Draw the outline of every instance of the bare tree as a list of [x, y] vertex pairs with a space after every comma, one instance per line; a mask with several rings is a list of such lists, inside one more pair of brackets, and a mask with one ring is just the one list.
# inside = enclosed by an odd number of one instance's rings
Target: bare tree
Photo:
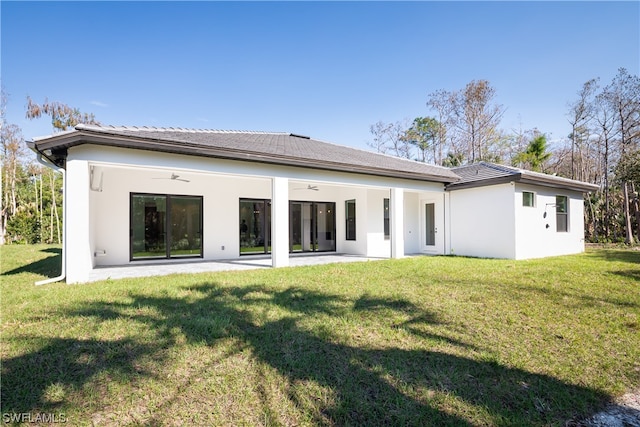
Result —
[[611, 149], [617, 135], [615, 124], [615, 115], [607, 101], [606, 87], [605, 90], [596, 96], [595, 111], [595, 120], [599, 129], [599, 141], [601, 149], [602, 163], [602, 179], [604, 199], [604, 209], [602, 223], [604, 235], [607, 240], [610, 236], [610, 220], [611, 216], [610, 201], [610, 187], [609, 178], [610, 180]]
[[411, 145], [409, 141], [403, 138], [408, 128], [407, 120], [390, 123], [384, 123], [380, 121], [370, 127], [370, 131], [373, 135], [373, 142], [367, 144], [378, 152], [391, 154], [397, 157], [411, 159]]
[[[593, 100], [594, 95], [598, 88], [598, 79], [592, 79], [583, 84], [582, 88], [578, 93], [578, 98], [574, 103], [569, 106], [568, 120], [572, 127], [572, 131], [569, 137], [571, 141], [571, 178], [576, 179], [583, 180], [584, 176], [577, 171], [583, 171], [583, 146], [590, 137], [590, 130], [589, 125], [594, 113]], [[580, 168], [575, 168], [577, 163]]]
[[457, 98], [455, 112], [457, 119], [456, 126], [467, 143], [467, 158], [471, 163], [488, 158], [493, 144], [501, 140], [501, 135], [498, 126], [505, 110], [501, 105], [492, 104], [496, 91], [486, 80], [474, 80], [467, 84], [463, 91], [459, 92]]
[[[620, 139], [620, 160], [625, 162], [627, 154], [636, 152], [640, 146], [640, 77], [629, 74], [626, 69], [620, 68], [612, 83], [605, 88], [602, 95], [615, 115], [617, 131]], [[634, 240], [631, 222], [629, 192], [629, 180], [622, 179], [622, 191], [624, 196], [623, 207], [625, 222], [625, 241], [629, 244], [633, 244]]]
[[450, 130], [454, 128], [455, 115], [454, 113], [455, 107], [456, 93], [444, 90], [438, 90], [428, 95], [427, 105], [435, 112], [435, 118], [439, 124], [437, 135], [434, 147], [434, 161], [436, 164], [443, 165], [445, 158], [444, 152], [453, 152], [457, 151], [448, 143], [453, 140]]
[[387, 153], [389, 146], [388, 148], [387, 134], [391, 125], [383, 122], [379, 121], [374, 124], [370, 126], [370, 132], [373, 136], [373, 140], [371, 142], [367, 142], [367, 145], [372, 148], [379, 153]]

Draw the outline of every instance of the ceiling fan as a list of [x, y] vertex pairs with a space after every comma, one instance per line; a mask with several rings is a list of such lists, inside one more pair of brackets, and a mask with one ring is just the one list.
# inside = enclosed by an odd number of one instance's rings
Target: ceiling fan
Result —
[[180, 178], [180, 176], [174, 173], [172, 173], [170, 177], [155, 177], [152, 179], [168, 179], [176, 181], [189, 182], [191, 181], [183, 178]]
[[293, 190], [306, 190], [319, 191], [319, 189], [317, 185], [311, 185], [309, 184], [306, 188], [300, 187], [302, 188], [296, 188]]

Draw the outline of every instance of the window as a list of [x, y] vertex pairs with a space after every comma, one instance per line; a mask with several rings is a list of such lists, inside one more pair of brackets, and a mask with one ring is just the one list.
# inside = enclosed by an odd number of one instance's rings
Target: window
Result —
[[202, 196], [185, 196], [154, 194], [136, 194], [132, 193], [130, 201], [130, 256], [132, 260], [141, 259], [195, 257], [202, 257], [202, 231], [203, 225]]
[[383, 205], [383, 220], [384, 238], [389, 240], [390, 236], [389, 209], [389, 203], [390, 199], [388, 198], [384, 198]]
[[557, 232], [568, 232], [569, 228], [568, 219], [568, 205], [566, 196], [556, 196], [556, 226]]
[[523, 191], [522, 195], [523, 199], [523, 206], [526, 207], [535, 207], [535, 193], [531, 192]]
[[356, 200], [348, 200], [345, 202], [346, 222], [346, 240], [350, 240], [355, 241], [356, 239]]

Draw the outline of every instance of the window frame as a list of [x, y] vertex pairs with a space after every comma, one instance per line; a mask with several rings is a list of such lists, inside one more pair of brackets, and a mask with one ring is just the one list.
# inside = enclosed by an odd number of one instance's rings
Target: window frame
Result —
[[[357, 227], [356, 203], [356, 199], [350, 199], [345, 201], [345, 241], [357, 241]], [[352, 212], [352, 216], [350, 215], [350, 211], [349, 207], [351, 204], [353, 207]]]
[[[522, 206], [525, 207], [530, 207], [535, 208], [537, 205], [537, 196], [536, 192], [530, 191], [522, 191]], [[526, 201], [525, 194], [530, 194], [531, 196], [531, 204], [526, 204]]]
[[[177, 194], [156, 193], [130, 192], [129, 202], [130, 200], [129, 219], [129, 258], [130, 262], [141, 261], [176, 259], [184, 259], [203, 258], [204, 246], [204, 197], [201, 195]], [[165, 252], [164, 256], [146, 256], [134, 257], [134, 197], [151, 197], [164, 198], [165, 202], [164, 233], [164, 238]], [[199, 231], [200, 245], [198, 254], [188, 255], [171, 255], [172, 231], [172, 199], [184, 198], [197, 199], [199, 202]]]
[[384, 198], [383, 201], [383, 231], [385, 241], [390, 239], [390, 198]]
[[[555, 205], [556, 213], [556, 232], [561, 233], [566, 233], [570, 231], [569, 216], [569, 197], [564, 195], [556, 195]], [[565, 201], [562, 203], [558, 203], [562, 199]]]
[[[272, 232], [271, 227], [272, 216], [271, 205], [271, 199], [251, 198], [239, 198], [238, 208], [239, 207], [238, 215], [239, 223], [238, 244], [239, 256], [261, 255], [271, 254], [271, 237]], [[242, 251], [242, 222], [243, 218], [241, 217], [242, 203], [262, 204], [263, 217], [262, 217], [260, 225], [263, 231], [263, 252], [253, 251]]]

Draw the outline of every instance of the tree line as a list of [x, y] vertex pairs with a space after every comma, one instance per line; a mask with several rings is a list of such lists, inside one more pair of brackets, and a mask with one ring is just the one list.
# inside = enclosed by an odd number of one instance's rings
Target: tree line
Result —
[[[2, 145], [1, 163], [0, 234], [0, 244], [9, 243], [62, 243], [62, 181], [60, 174], [36, 161], [34, 154], [26, 147], [20, 126], [6, 122], [6, 109], [8, 96], [2, 87], [0, 105], [0, 137]], [[79, 123], [99, 124], [93, 115], [84, 113], [59, 102], [46, 100], [40, 104], [27, 97], [26, 118], [37, 119], [43, 116], [51, 117], [53, 132], [70, 129]]]
[[438, 90], [427, 95], [426, 103], [430, 115], [388, 123], [380, 121], [370, 126], [371, 140], [367, 144], [378, 152], [448, 167], [454, 167], [482, 161], [504, 164], [592, 183], [599, 185], [601, 189], [585, 197], [585, 237], [592, 242], [624, 242], [631, 244], [640, 238], [640, 80], [622, 67], [612, 81], [602, 85], [598, 77], [585, 82], [567, 106], [566, 116], [572, 132], [551, 148], [545, 134], [538, 129], [504, 131], [499, 125], [506, 108], [495, 102], [496, 91], [487, 80], [473, 80], [460, 90]]

